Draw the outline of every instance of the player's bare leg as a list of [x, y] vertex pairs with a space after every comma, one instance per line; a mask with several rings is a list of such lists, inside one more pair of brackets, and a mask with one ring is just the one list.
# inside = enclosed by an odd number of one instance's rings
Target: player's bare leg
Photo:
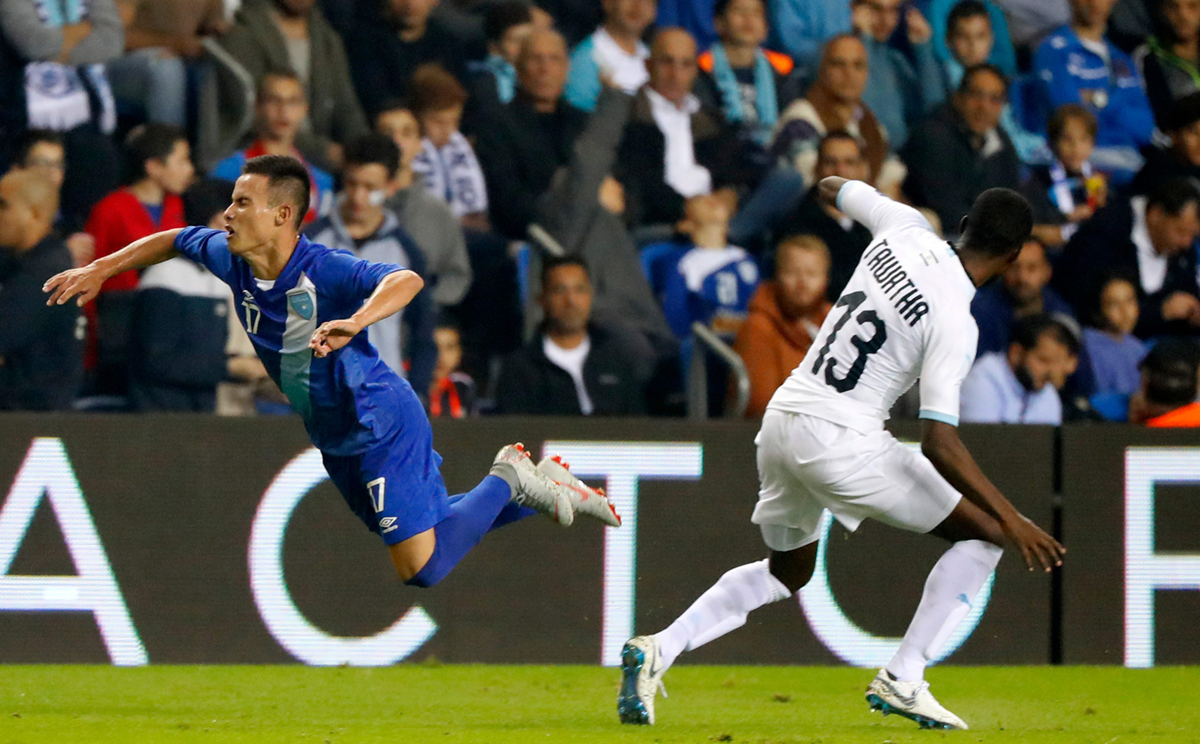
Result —
[[871, 708], [887, 714], [895, 713], [911, 719], [926, 728], [966, 729], [968, 724], [937, 702], [923, 678], [925, 667], [971, 610], [972, 603], [1001, 558], [1004, 534], [997, 520], [967, 499], [962, 499], [947, 518], [929, 533], [954, 543], [929, 573], [919, 606], [895, 656], [870, 684], [866, 696]]
[[432, 528], [399, 543], [388, 546], [389, 554], [395, 569], [401, 581], [408, 582], [427, 564], [434, 551], [436, 538]]

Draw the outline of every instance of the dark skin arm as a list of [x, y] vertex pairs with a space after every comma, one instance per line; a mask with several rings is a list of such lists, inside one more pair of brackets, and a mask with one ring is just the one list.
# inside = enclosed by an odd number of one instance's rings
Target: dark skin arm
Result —
[[838, 194], [842, 188], [849, 180], [841, 177], [833, 176], [829, 176], [820, 180], [818, 187], [819, 198], [829, 206], [836, 208], [836, 202]]
[[1048, 572], [1055, 566], [1061, 566], [1065, 548], [1015, 508], [985, 476], [961, 440], [956, 427], [943, 422], [922, 420], [922, 452], [946, 480], [968, 500], [996, 520], [1008, 542], [1018, 548], [1031, 570], [1039, 566]]

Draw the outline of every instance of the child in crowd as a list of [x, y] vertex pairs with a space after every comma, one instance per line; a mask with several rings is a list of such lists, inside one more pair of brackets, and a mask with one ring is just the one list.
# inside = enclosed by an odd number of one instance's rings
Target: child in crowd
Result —
[[1131, 334], [1140, 316], [1136, 289], [1129, 279], [1121, 276], [1113, 276], [1102, 285], [1097, 301], [1096, 326], [1084, 329], [1084, 343], [1094, 372], [1097, 394], [1132, 394], [1138, 390], [1140, 383], [1139, 365], [1149, 349], [1144, 343]]
[[413, 162], [413, 169], [423, 177], [427, 191], [444, 199], [463, 226], [486, 232], [490, 229], [487, 214], [488, 204], [485, 177], [472, 146], [460, 130], [464, 106], [467, 99], [466, 91], [451, 74], [435, 63], [417, 67], [413, 75], [410, 87], [412, 110], [421, 126], [423, 151]]
[[451, 320], [444, 318], [439, 321], [434, 333], [438, 356], [429, 395], [431, 417], [461, 418], [476, 415], [476, 388], [472, 378], [459, 370], [462, 359], [461, 335], [458, 326]]
[[1034, 234], [1050, 250], [1064, 245], [1085, 221], [1106, 203], [1108, 186], [1104, 177], [1088, 162], [1095, 148], [1098, 121], [1092, 113], [1079, 104], [1065, 104], [1056, 111], [1048, 124], [1048, 132], [1055, 159], [1050, 166], [1035, 166], [1023, 190], [1033, 206], [1035, 219]]
[[[996, 41], [987, 5], [979, 0], [962, 0], [951, 9], [946, 26], [946, 42], [950, 57], [945, 63], [946, 78], [951, 92], [957, 90], [966, 69], [975, 65], [990, 62]], [[1027, 163], [1048, 162], [1052, 156], [1045, 138], [1022, 127], [1014, 111], [1012, 102], [1021, 102], [1020, 81], [1015, 79], [1008, 100], [1001, 114], [1000, 125], [1009, 136], [1021, 160]]]
[[759, 274], [755, 260], [743, 249], [728, 244], [730, 209], [727, 201], [716, 195], [701, 195], [690, 198], [685, 206], [685, 216], [678, 226], [679, 232], [690, 240], [648, 247], [643, 253], [644, 265], [653, 290], [660, 300], [668, 323], [677, 337], [682, 340], [690, 339], [692, 323], [698, 321], [708, 326], [719, 336], [731, 343], [747, 317], [749, 301], [758, 284]]

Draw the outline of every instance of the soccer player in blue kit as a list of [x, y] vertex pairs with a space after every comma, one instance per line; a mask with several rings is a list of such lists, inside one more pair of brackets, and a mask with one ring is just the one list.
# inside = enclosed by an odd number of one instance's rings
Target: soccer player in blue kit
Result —
[[466, 494], [448, 496], [439, 469], [442, 460], [432, 447], [432, 432], [423, 406], [410, 385], [381, 360], [363, 331], [372, 324], [403, 309], [425, 285], [417, 274], [395, 265], [369, 262], [312, 242], [297, 232], [310, 200], [308, 172], [300, 162], [290, 157], [267, 155], [248, 160], [235, 186], [224, 231], [195, 227], [159, 232], [86, 266], [58, 274], [45, 284], [49, 303], [63, 304], [74, 297], [80, 306], [94, 299], [105, 280], [124, 271], [148, 266], [181, 254], [204, 266], [234, 290], [237, 313], [267, 371], [302, 418], [312, 443], [322, 452], [326, 470], [352, 510], [386, 544], [399, 577], [411, 585], [428, 588], [439, 582], [488, 531], [541, 511], [565, 527], [581, 512], [616, 528], [621, 521], [603, 493], [585, 486], [554, 456], [535, 465], [520, 443], [503, 447], [484, 481]]

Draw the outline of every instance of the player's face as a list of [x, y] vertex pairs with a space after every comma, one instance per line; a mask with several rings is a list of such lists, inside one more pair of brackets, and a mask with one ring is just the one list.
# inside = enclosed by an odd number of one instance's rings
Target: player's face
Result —
[[987, 15], [965, 17], [959, 21], [953, 33], [948, 36], [947, 44], [955, 60], [966, 67], [987, 62], [994, 42], [990, 21]]
[[280, 234], [281, 229], [292, 225], [292, 215], [289, 208], [277, 205], [272, 208], [267, 176], [246, 174], [239, 177], [236, 181], [231, 204], [224, 213], [224, 223], [230, 251], [236, 255], [243, 255], [269, 242]]
[[657, 13], [657, 0], [606, 0], [603, 4], [605, 12], [606, 21], [616, 26], [623, 32], [631, 35], [640, 36], [654, 19]]
[[515, 65], [523, 43], [534, 30], [533, 22], [513, 25], [505, 31], [498, 42], [489, 43], [489, 51], [499, 56], [511, 64]]
[[177, 141], [172, 151], [163, 161], [151, 160], [147, 162], [147, 174], [162, 188], [170, 193], [181, 194], [190, 186], [194, 175], [194, 168], [191, 161], [189, 145], [185, 140]]
[[793, 246], [783, 248], [776, 267], [776, 279], [780, 291], [777, 299], [784, 314], [790, 317], [797, 317], [801, 316], [824, 301], [827, 288], [829, 264], [825, 256], [814, 250]]
[[869, 167], [857, 143], [846, 139], [831, 139], [824, 143], [819, 152], [816, 168], [816, 174], [817, 180], [827, 177], [836, 176], [852, 180], [858, 180], [867, 181], [869, 177]]
[[575, 333], [585, 330], [589, 319], [592, 299], [592, 287], [586, 273], [578, 266], [568, 265], [556, 268], [549, 273], [542, 297], [543, 310], [549, 324], [557, 331]]
[[861, 99], [868, 77], [868, 64], [865, 47], [859, 39], [846, 37], [832, 43], [827, 50], [818, 73], [818, 82], [840, 102], [856, 102]]
[[1084, 122], [1077, 118], [1070, 118], [1065, 121], [1063, 128], [1059, 137], [1054, 143], [1055, 152], [1067, 170], [1072, 173], [1079, 173], [1091, 155], [1094, 148], [1094, 140]]
[[56, 188], [61, 188], [64, 180], [66, 163], [65, 158], [65, 152], [62, 145], [48, 142], [37, 142], [30, 149], [21, 167], [28, 169], [35, 169], [54, 184]]
[[462, 358], [462, 352], [460, 336], [456, 329], [443, 327], [434, 330], [434, 339], [438, 352], [435, 376], [441, 378], [458, 369]]
[[275, 140], [292, 141], [301, 125], [308, 115], [308, 108], [304, 93], [298, 81], [289, 78], [269, 77], [264, 81], [263, 90], [258, 105], [258, 116], [267, 136]]
[[694, 41], [684, 32], [666, 32], [657, 39], [647, 64], [651, 87], [669, 101], [677, 105], [681, 104], [691, 91], [697, 71], [696, 48]]
[[438, 148], [444, 147], [459, 129], [464, 107], [460, 105], [438, 111], [427, 112], [421, 116], [421, 124], [424, 135]]
[[397, 109], [379, 114], [377, 125], [379, 132], [391, 137], [400, 150], [401, 156], [401, 170], [408, 171], [411, 167], [414, 160], [421, 151], [421, 137], [419, 124], [415, 116], [409, 111], [405, 109]]
[[1100, 306], [1101, 314], [1109, 330], [1124, 334], [1131, 333], [1136, 325], [1139, 314], [1139, 309], [1136, 292], [1132, 284], [1124, 280], [1112, 280], [1102, 289]]
[[389, 184], [387, 169], [381, 164], [372, 163], [368, 164], [347, 166], [343, 173], [342, 208], [343, 219], [350, 224], [370, 223], [381, 219], [383, 206]]
[[1007, 98], [1004, 82], [995, 75], [988, 72], [978, 72], [972, 76], [962, 92], [956, 94], [955, 99], [959, 111], [969, 128], [978, 135], [983, 135], [997, 127]]
[[1200, 232], [1200, 221], [1195, 203], [1189, 203], [1176, 215], [1172, 215], [1157, 205], [1148, 208], [1146, 217], [1147, 229], [1156, 252], [1161, 256], [1170, 257], [1178, 255], [1191, 248]]
[[1200, 0], [1165, 0], [1162, 6], [1162, 12], [1178, 39], [1185, 41], [1195, 41], [1200, 34]]
[[715, 19], [715, 27], [719, 36], [726, 42], [744, 46], [758, 46], [767, 38], [767, 24], [765, 10], [762, 0], [734, 0], [728, 5], [724, 15]]
[[1191, 165], [1200, 167], [1200, 120], [1171, 133], [1174, 149], [1188, 161]]
[[519, 83], [522, 89], [538, 103], [555, 103], [562, 96], [569, 68], [569, 61], [565, 43], [560, 35], [550, 32], [540, 32], [527, 39], [518, 66]]
[[1027, 306], [1040, 298], [1042, 290], [1050, 281], [1052, 269], [1040, 243], [1032, 241], [1024, 246], [1020, 253], [1004, 274], [1004, 284], [1018, 307]]

